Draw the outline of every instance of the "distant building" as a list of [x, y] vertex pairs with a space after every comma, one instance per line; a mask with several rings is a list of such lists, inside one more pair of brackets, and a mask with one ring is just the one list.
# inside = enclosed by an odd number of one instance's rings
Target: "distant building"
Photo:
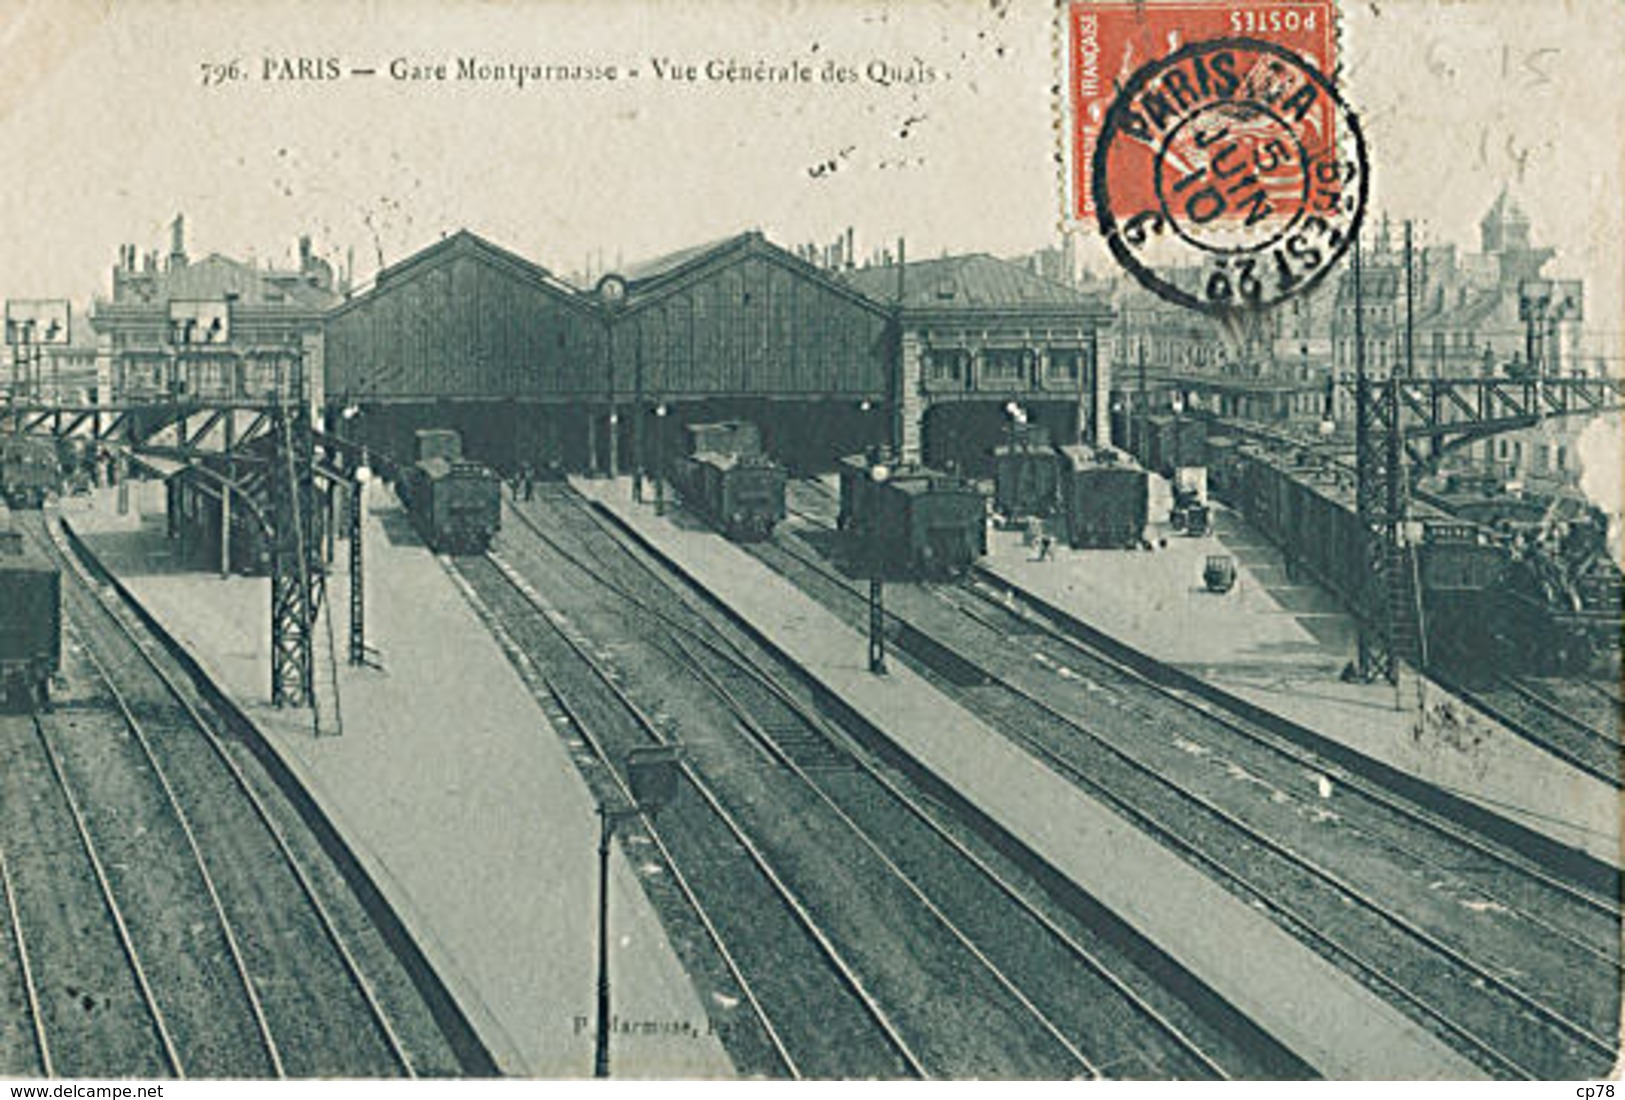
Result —
[[[97, 339], [97, 391], [105, 400], [263, 397], [281, 380], [290, 385], [298, 363], [312, 386], [320, 381], [322, 314], [343, 299], [330, 264], [313, 254], [308, 236], [299, 240], [299, 266], [291, 271], [263, 267], [215, 254], [194, 262], [186, 253], [183, 218], [177, 217], [171, 227], [170, 252], [162, 261], [155, 250], [139, 257], [134, 245], [121, 246], [112, 274], [112, 297], [96, 299], [89, 320]], [[187, 313], [222, 320], [213, 334], [186, 326]]]
[[1415, 361], [1418, 374], [1447, 375], [1503, 374], [1517, 376], [1532, 372], [1554, 376], [1584, 371], [1577, 354], [1583, 310], [1584, 285], [1582, 280], [1552, 280], [1542, 275], [1555, 250], [1530, 244], [1530, 220], [1504, 189], [1480, 225], [1481, 253], [1458, 257], [1454, 245], [1425, 249], [1421, 257], [1415, 327]]
[[[1374, 243], [1363, 252], [1360, 291], [1366, 369], [1374, 378], [1405, 370], [1407, 305], [1411, 321], [1411, 363], [1417, 376], [1519, 376], [1536, 369], [1550, 377], [1583, 369], [1578, 353], [1584, 294], [1583, 280], [1548, 279], [1543, 273], [1555, 250], [1530, 243], [1530, 219], [1504, 189], [1480, 223], [1480, 252], [1461, 255], [1452, 243], [1414, 248], [1408, 304], [1403, 251], [1391, 240], [1386, 218]], [[1334, 369], [1345, 375], [1356, 370], [1354, 308], [1355, 290], [1352, 266], [1347, 260], [1337, 282], [1330, 330]]]
[[1372, 245], [1362, 241], [1359, 278], [1357, 285], [1351, 255], [1345, 254], [1341, 275], [1335, 281], [1332, 310], [1327, 318], [1333, 370], [1339, 375], [1350, 375], [1360, 368], [1359, 347], [1364, 344], [1364, 368], [1370, 377], [1386, 377], [1394, 371], [1403, 354], [1404, 311], [1405, 307], [1403, 255], [1392, 247], [1388, 223], [1385, 217]]
[[98, 343], [96, 335], [83, 309], [70, 307], [69, 339], [66, 344], [41, 346], [43, 363], [40, 380], [45, 400], [76, 404], [88, 403], [96, 397], [98, 381], [97, 363]]

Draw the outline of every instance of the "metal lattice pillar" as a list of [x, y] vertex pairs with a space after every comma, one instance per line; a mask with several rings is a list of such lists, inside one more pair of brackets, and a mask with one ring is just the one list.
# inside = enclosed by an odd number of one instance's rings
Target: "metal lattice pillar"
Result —
[[271, 588], [272, 644], [272, 705], [294, 707], [315, 706], [314, 630], [325, 589], [316, 526], [313, 439], [308, 411], [297, 404], [279, 408], [273, 413], [273, 436], [277, 443], [269, 471], [271, 506], [273, 575]]
[[1361, 243], [1356, 237], [1351, 253], [1354, 290], [1356, 509], [1364, 541], [1365, 597], [1358, 608], [1359, 626], [1357, 672], [1365, 682], [1381, 678], [1397, 684], [1398, 666], [1394, 651], [1390, 591], [1394, 523], [1389, 507], [1388, 483], [1390, 474], [1386, 405], [1392, 403], [1395, 394], [1391, 383], [1373, 384], [1366, 371]]
[[1398, 682], [1400, 661], [1407, 656], [1411, 599], [1406, 552], [1399, 538], [1404, 515], [1404, 455], [1398, 430], [1397, 382], [1391, 379], [1374, 382], [1361, 374], [1356, 385], [1357, 509], [1365, 535], [1366, 599], [1360, 615], [1359, 668], [1362, 679]]

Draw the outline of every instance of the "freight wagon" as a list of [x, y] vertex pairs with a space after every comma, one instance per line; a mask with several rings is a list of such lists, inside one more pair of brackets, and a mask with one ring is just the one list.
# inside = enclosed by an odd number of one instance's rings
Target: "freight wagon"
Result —
[[1190, 416], [1154, 415], [1145, 418], [1138, 457], [1146, 469], [1170, 478], [1177, 468], [1207, 465], [1207, 424], [1205, 420]]
[[887, 466], [859, 455], [842, 459], [839, 465], [840, 489], [839, 529], [845, 532], [850, 555], [883, 576], [945, 578], [964, 574], [987, 550], [987, 497], [972, 481], [916, 465]]
[[[1360, 608], [1367, 599], [1367, 534], [1356, 513], [1353, 472], [1343, 467], [1317, 461], [1305, 455], [1273, 452], [1254, 446], [1236, 447], [1233, 465], [1239, 508], [1256, 528], [1280, 547], [1290, 570], [1302, 570], [1339, 596], [1348, 607]], [[1429, 655], [1461, 652], [1464, 644], [1482, 647], [1471, 639], [1484, 634], [1500, 600], [1507, 560], [1504, 549], [1487, 530], [1424, 504], [1415, 504], [1402, 533], [1411, 554], [1399, 559], [1411, 573], [1397, 583], [1419, 593]]]
[[1072, 547], [1093, 549], [1132, 548], [1140, 545], [1148, 516], [1148, 475], [1122, 453], [1106, 448], [1097, 450], [1079, 445], [1060, 448], [1059, 493], [1067, 540]]
[[993, 448], [994, 492], [994, 510], [1007, 521], [1018, 521], [1031, 517], [1048, 518], [1057, 511], [1062, 464], [1046, 428], [1040, 425], [1015, 425], [1006, 440]]
[[686, 428], [687, 443], [686, 454], [690, 455], [702, 453], [731, 454], [751, 457], [763, 455], [759, 430], [753, 422], [741, 420], [727, 420], [714, 422], [690, 424]]
[[24, 541], [21, 531], [12, 526], [10, 517], [0, 510], [0, 708], [10, 712], [27, 712], [48, 704], [49, 682], [59, 667], [62, 631], [59, 571]]

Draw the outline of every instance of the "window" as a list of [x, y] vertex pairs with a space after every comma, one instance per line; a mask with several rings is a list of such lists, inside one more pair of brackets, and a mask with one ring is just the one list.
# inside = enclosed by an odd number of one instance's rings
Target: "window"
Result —
[[1082, 350], [1075, 348], [1050, 348], [1048, 358], [1047, 377], [1050, 381], [1061, 382], [1077, 382], [1082, 376]]
[[1559, 471], [1565, 471], [1567, 468], [1566, 453], [1566, 446], [1562, 445], [1558, 445], [1555, 450], [1555, 468]]
[[948, 384], [962, 382], [969, 353], [962, 349], [930, 349], [926, 356], [926, 378], [927, 382]]
[[1026, 353], [1020, 349], [987, 349], [983, 354], [982, 378], [990, 383], [1012, 385], [1017, 384], [1023, 380], [1023, 369]]

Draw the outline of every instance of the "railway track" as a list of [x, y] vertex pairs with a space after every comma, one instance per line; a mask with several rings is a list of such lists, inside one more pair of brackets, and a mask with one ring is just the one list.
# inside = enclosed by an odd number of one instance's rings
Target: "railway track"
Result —
[[[456, 1059], [402, 974], [386, 973], [384, 991], [362, 960], [376, 968], [388, 949], [369, 939], [358, 904], [334, 890], [340, 876], [314, 859], [315, 843], [289, 828], [297, 813], [279, 803], [273, 784], [225, 743], [189, 682], [118, 598], [110, 593], [41, 520], [28, 533], [62, 571], [68, 691], [52, 713], [35, 719], [32, 754], [13, 731], [10, 759], [35, 761], [27, 784], [37, 822], [57, 821], [55, 837], [12, 817], [4, 822], [11, 847], [68, 854], [60, 830], [69, 821], [82, 858], [8, 874], [8, 909], [19, 960], [26, 951], [41, 1049], [52, 1052], [44, 1072], [102, 1075], [247, 1076], [398, 1076], [457, 1072]], [[149, 1021], [152, 1042], [88, 1034], [53, 1003], [57, 990], [102, 988], [71, 975], [82, 966], [106, 966], [113, 956], [125, 960], [126, 981], [101, 977], [107, 988], [124, 988], [119, 1016]], [[117, 950], [63, 951], [56, 924], [73, 924], [39, 890], [64, 895], [86, 874], [95, 883]]]
[[[922, 1051], [919, 1068], [928, 1075], [1227, 1076], [1226, 1068], [1206, 1048], [1221, 1048], [1228, 1063], [1257, 1074], [1262, 1061], [1163, 991], [1149, 995], [1118, 975], [1122, 954], [1084, 941], [1085, 934], [1028, 900], [1032, 886], [1019, 884], [938, 820], [942, 813], [870, 762], [852, 739], [781, 683], [782, 670], [772, 670], [736, 638], [720, 614], [690, 593], [674, 591], [671, 581], [576, 503], [563, 506], [574, 520], [529, 529], [552, 556], [534, 572], [557, 577], [560, 557], [626, 602], [629, 613], [666, 622], [678, 670], [723, 705], [726, 721], [698, 721], [692, 729], [736, 731], [728, 738], [688, 738], [691, 768], [702, 768], [772, 862], [786, 866], [838, 943], [897, 1017], [897, 1029]], [[897, 947], [921, 955], [932, 942], [948, 943], [919, 964], [961, 987], [974, 975], [987, 986], [978, 996], [978, 1030], [991, 1031], [1003, 1015], [1015, 1021], [997, 1045], [967, 1046], [960, 1021], [942, 1016], [927, 988], [910, 998], [891, 991], [917, 979], [897, 969]], [[863, 870], [862, 896], [883, 902], [889, 929], [867, 927], [820, 895], [828, 889], [796, 866], [817, 858], [804, 850], [810, 841], [840, 855], [829, 874], [848, 879]], [[1037, 1063], [1009, 1060], [1022, 1046], [1034, 1058], [1034, 1035], [1048, 1040]], [[746, 761], [768, 780], [739, 780]], [[662, 689], [661, 707], [675, 711], [669, 687]], [[756, 806], [765, 802], [784, 811], [764, 816]], [[1274, 1073], [1304, 1072], [1277, 1060]]]
[[[1560, 1076], [1611, 1059], [1618, 1008], [1618, 902], [1587, 894], [1420, 811], [1200, 702], [1177, 697], [981, 588], [899, 586], [888, 594], [900, 645], [929, 676], [1045, 760], [1277, 916], [1281, 923], [1336, 958], [1489, 1069], [1507, 1076]], [[861, 630], [866, 607], [854, 585], [816, 556], [783, 538], [759, 553]], [[1301, 793], [1317, 775], [1339, 792], [1334, 808]], [[1592, 976], [1589, 992], [1576, 995], [1571, 982], [1575, 968]], [[1454, 984], [1486, 990], [1486, 997], [1462, 998]], [[1541, 1038], [1532, 1041], [1525, 1017], [1541, 1021]], [[1146, 730], [1178, 730], [1174, 737], [1145, 738]]]
[[0, 717], [0, 750], [6, 759], [4, 799], [0, 799], [0, 826], [7, 840], [5, 856], [6, 930], [11, 955], [24, 995], [21, 1006], [30, 1042], [10, 1045], [3, 1071], [8, 1075], [175, 1076], [176, 1066], [167, 1024], [154, 999], [141, 958], [130, 939], [124, 915], [76, 802], [68, 801], [37, 720], [29, 715]]
[[1544, 679], [1500, 677], [1486, 687], [1471, 688], [1458, 683], [1451, 688], [1477, 709], [1526, 740], [1593, 777], [1618, 788], [1624, 787], [1619, 709], [1586, 690], [1590, 685]]
[[[892, 1078], [925, 1076], [912, 1049], [900, 1038], [797, 895], [781, 878], [689, 765], [683, 767], [687, 790], [654, 820], [640, 822], [716, 948], [727, 958], [735, 992], [752, 1010], [745, 1024], [759, 1030], [772, 1059], [741, 1068], [790, 1078], [856, 1076]], [[611, 774], [618, 797], [628, 799], [619, 763], [629, 748], [667, 741], [665, 733], [631, 700], [587, 644], [572, 637], [511, 571], [489, 558], [460, 560], [454, 566], [483, 608], [532, 667], [550, 670], [537, 682], [556, 705], [569, 730], [584, 741], [595, 765]], [[817, 1021], [815, 1030], [799, 1026], [799, 1021]]]

